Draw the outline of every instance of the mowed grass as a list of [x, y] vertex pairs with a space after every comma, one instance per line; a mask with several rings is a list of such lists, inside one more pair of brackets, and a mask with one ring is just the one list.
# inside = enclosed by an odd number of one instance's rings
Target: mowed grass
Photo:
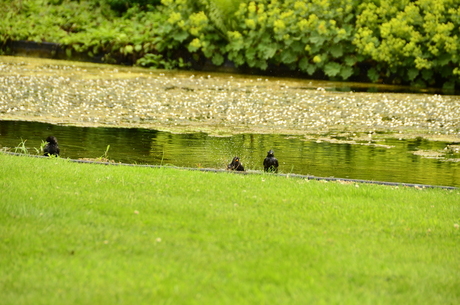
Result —
[[191, 171], [174, 169], [78, 164], [57, 158], [41, 159], [0, 154], [0, 304], [335, 304], [460, 304], [460, 191], [332, 183], [309, 181], [266, 174], [244, 175]]

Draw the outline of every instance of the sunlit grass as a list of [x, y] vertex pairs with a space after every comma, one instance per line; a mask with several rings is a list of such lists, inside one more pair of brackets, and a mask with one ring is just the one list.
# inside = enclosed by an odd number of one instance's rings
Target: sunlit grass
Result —
[[460, 190], [400, 188], [373, 185], [329, 183], [281, 177], [273, 175], [240, 175], [157, 168], [76, 164], [60, 158], [28, 158], [0, 154], [0, 292], [2, 304], [330, 304], [458, 304], [460, 300], [459, 254]]

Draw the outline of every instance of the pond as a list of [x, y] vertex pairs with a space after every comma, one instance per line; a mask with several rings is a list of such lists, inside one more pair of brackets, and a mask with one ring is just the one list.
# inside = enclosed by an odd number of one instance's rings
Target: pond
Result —
[[[410, 88], [387, 85], [375, 85], [273, 77], [190, 71], [165, 71], [106, 65], [0, 56], [0, 118], [4, 120], [24, 120], [58, 124], [103, 127], [108, 126], [165, 130], [182, 133], [199, 131], [216, 135], [230, 135], [238, 133], [293, 134], [324, 134], [343, 131], [364, 132], [386, 132], [422, 135], [455, 137], [460, 140], [460, 97], [425, 93], [412, 94], [400, 93]], [[366, 90], [375, 90], [379, 92], [370, 93]]]
[[280, 172], [329, 177], [451, 186], [460, 186], [460, 155], [458, 151], [448, 150], [448, 145], [457, 144], [439, 141], [429, 141], [423, 138], [405, 139], [368, 134], [355, 135], [349, 134], [330, 134], [326, 137], [312, 138], [296, 135], [250, 134], [238, 134], [224, 137], [212, 136], [205, 133], [188, 133], [178, 134], [169, 132], [138, 128], [104, 128], [63, 126], [36, 122], [14, 121], [0, 121], [0, 148], [15, 148], [24, 139], [31, 153], [35, 153], [34, 147], [39, 148], [42, 140], [51, 134], [58, 138], [62, 157], [72, 159], [101, 157], [109, 146], [108, 157], [116, 162], [142, 164], [171, 165], [184, 167], [224, 169], [234, 156], [239, 156], [247, 170], [262, 171], [262, 162], [268, 150], [273, 149], [280, 163]]
[[257, 171], [262, 169], [262, 161], [269, 149], [273, 149], [280, 162], [280, 172], [330, 177], [454, 186], [460, 186], [459, 170], [460, 116], [460, 96], [440, 95], [433, 91], [415, 91], [410, 88], [381, 84], [375, 85], [314, 80], [192, 71], [162, 71], [119, 66], [19, 57], [0, 56], [0, 147], [15, 147], [24, 139], [31, 149], [40, 147], [41, 141], [50, 135], [57, 136], [65, 158], [97, 158], [103, 156], [109, 144], [108, 156], [117, 162], [145, 164], [155, 164], [222, 169], [237, 154], [247, 169]]

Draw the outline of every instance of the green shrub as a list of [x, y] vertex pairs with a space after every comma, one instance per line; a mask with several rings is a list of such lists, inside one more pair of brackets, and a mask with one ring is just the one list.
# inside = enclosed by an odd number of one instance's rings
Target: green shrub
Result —
[[291, 0], [282, 2], [276, 1], [261, 1], [245, 3], [244, 1], [217, 1], [163, 0], [171, 28], [165, 37], [169, 37], [166, 44], [175, 47], [182, 44], [186, 46], [190, 52], [201, 52], [206, 58], [211, 58], [214, 64], [222, 64], [226, 56], [238, 66], [247, 66], [264, 70], [270, 65], [286, 65], [293, 70], [299, 70], [312, 75], [319, 70], [323, 74], [333, 78], [348, 79], [354, 72], [354, 67], [358, 59], [354, 52], [355, 47], [350, 43], [354, 33], [352, 23], [354, 19], [353, 10], [353, 0], [334, 0], [316, 1], [309, 3]]
[[460, 0], [396, 0], [385, 1], [367, 0], [363, 2], [356, 0], [271, 0], [162, 0], [161, 5], [155, 0], [107, 0], [103, 1], [41, 0], [6, 1], [0, 0], [0, 10], [4, 12], [0, 24], [0, 42], [19, 40], [55, 42], [65, 46], [70, 56], [74, 51], [85, 52], [89, 55], [103, 55], [106, 62], [136, 63], [142, 66], [174, 68], [184, 66], [184, 62], [210, 60], [217, 65], [222, 65], [227, 58], [237, 65], [266, 70], [270, 67], [284, 67], [316, 77], [344, 80], [350, 79], [421, 86], [441, 86], [452, 89], [460, 83], [460, 72], [458, 51], [460, 47]]
[[104, 60], [109, 63], [122, 61], [134, 63], [148, 53], [157, 53], [157, 42], [162, 40], [158, 33], [162, 25], [166, 23], [167, 16], [156, 10], [141, 10], [138, 6], [134, 6], [129, 9], [120, 18], [105, 2], [89, 1], [80, 2], [64, 0], [58, 5], [54, 5], [51, 1], [29, 0], [24, 1], [11, 3], [0, 2], [0, 9], [7, 11], [6, 17], [0, 20], [0, 39], [4, 42], [10, 40], [25, 40], [39, 42], [45, 41], [59, 43], [66, 47], [69, 57], [75, 52], [86, 53], [90, 56], [104, 55]]
[[140, 11], [138, 7], [133, 7], [121, 18], [117, 18], [116, 21], [108, 20], [101, 20], [98, 26], [88, 28], [84, 31], [67, 36], [59, 41], [64, 45], [72, 47], [72, 49], [78, 52], [87, 52], [91, 56], [97, 54], [106, 54], [110, 56], [106, 58], [107, 62], [118, 60], [134, 63], [140, 58], [149, 53], [156, 52], [156, 46], [155, 42], [160, 40], [156, 32], [159, 27], [164, 23], [165, 17], [157, 11]]
[[241, 4], [236, 14], [239, 26], [233, 31], [228, 32], [229, 41], [227, 48], [229, 58], [239, 65], [246, 64], [264, 70], [271, 64], [276, 65], [280, 64], [287, 65], [292, 70], [298, 70], [313, 75], [318, 69], [321, 73], [333, 78], [348, 79], [354, 72], [353, 68], [358, 59], [350, 38], [354, 36], [353, 17], [354, 0], [329, 0], [305, 2], [303, 1], [287, 0], [285, 1], [254, 1], [247, 4]]
[[19, 2], [4, 1], [0, 3], [0, 9], [6, 13], [0, 21], [0, 38], [3, 42], [9, 40], [25, 40], [39, 42], [47, 41], [59, 43], [63, 39], [76, 33], [86, 32], [90, 29], [96, 28], [102, 23], [108, 20], [113, 20], [114, 14], [107, 5], [84, 1], [80, 2], [72, 1], [62, 1], [57, 5], [52, 4], [56, 1], [38, 0], [24, 0]]
[[368, 72], [369, 78], [375, 82], [381, 80], [390, 79], [395, 83], [410, 83], [417, 86], [440, 85], [437, 80], [441, 81], [445, 87], [451, 88], [460, 82], [459, 58], [458, 54], [460, 45], [460, 0], [433, 0], [403, 1], [399, 0], [378, 2], [368, 1], [359, 6], [360, 12], [357, 19], [357, 31], [354, 41], [358, 52], [371, 58], [374, 62], [373, 66]]
[[167, 25], [162, 27], [160, 35], [164, 39], [159, 49], [161, 51], [165, 49], [178, 49], [184, 46], [190, 52], [196, 56], [204, 55], [204, 57], [211, 59], [214, 64], [220, 65], [224, 62], [225, 48], [227, 41], [226, 30], [232, 23], [225, 19], [228, 18], [231, 20], [232, 12], [237, 6], [238, 0], [231, 1], [231, 0], [212, 1], [202, 0], [197, 1], [193, 0], [161, 0], [164, 7], [163, 13], [169, 16], [167, 21]]
[[160, 4], [161, 4], [161, 0], [106, 0], [107, 4], [115, 11], [119, 12], [120, 13], [124, 13], [130, 8], [138, 6], [145, 8], [149, 7], [150, 6], [156, 6]]

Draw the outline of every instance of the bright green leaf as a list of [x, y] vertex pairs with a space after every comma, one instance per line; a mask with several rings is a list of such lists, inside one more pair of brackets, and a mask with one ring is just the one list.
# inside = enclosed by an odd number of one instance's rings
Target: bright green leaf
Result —
[[342, 44], [334, 44], [334, 45], [330, 47], [329, 51], [332, 56], [336, 58], [337, 58], [343, 55], [343, 49]]
[[222, 65], [224, 61], [224, 57], [220, 54], [216, 53], [218, 54], [215, 54], [212, 58], [212, 62], [213, 64], [218, 66]]
[[293, 49], [285, 49], [281, 54], [281, 59], [282, 63], [288, 64], [291, 63], [295, 62], [297, 60], [297, 56], [296, 55], [292, 50]]
[[325, 74], [331, 77], [333, 77], [339, 74], [341, 70], [341, 66], [339, 63], [333, 62], [329, 62], [324, 66], [324, 70]]
[[181, 32], [175, 32], [177, 33], [173, 34], [173, 38], [178, 41], [181, 42], [185, 40], [189, 35], [188, 33], [184, 31], [179, 31]]
[[344, 61], [347, 66], [351, 66], [356, 65], [354, 64], [358, 61], [356, 57], [354, 56], [346, 56], [344, 59]]
[[353, 75], [353, 68], [349, 66], [343, 66], [341, 67], [340, 76], [341, 76], [343, 80], [347, 80], [349, 77]]
[[134, 48], [132, 45], [127, 45], [126, 47], [125, 45], [124, 52], [126, 54], [131, 54], [133, 52]]
[[315, 66], [317, 65], [309, 64], [306, 71], [307, 71], [308, 74], [311, 75], [314, 73], [315, 73], [317, 67]]
[[273, 58], [273, 57], [276, 53], [278, 49], [278, 45], [275, 43], [270, 43], [272, 44], [262, 45], [264, 46], [259, 46], [259, 49], [262, 48], [263, 59], [268, 59]]
[[309, 61], [308, 61], [307, 57], [303, 57], [299, 62], [299, 64], [298, 65], [300, 70], [305, 72], [306, 71], [307, 71], [309, 65]]

